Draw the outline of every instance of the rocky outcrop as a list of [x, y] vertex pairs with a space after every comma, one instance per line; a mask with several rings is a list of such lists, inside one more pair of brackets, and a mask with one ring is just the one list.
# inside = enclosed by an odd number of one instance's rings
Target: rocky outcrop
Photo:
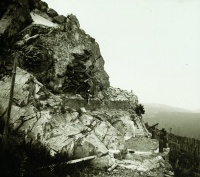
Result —
[[54, 17], [59, 15], [58, 14], [54, 9], [49, 8], [47, 11], [47, 13], [50, 17]]
[[[91, 95], [97, 94], [100, 91], [109, 87], [109, 78], [104, 69], [104, 61], [100, 53], [99, 47], [95, 40], [85, 33], [80, 27], [80, 25], [76, 17], [72, 14], [66, 17], [62, 15], [58, 15], [54, 10], [48, 8], [47, 4], [41, 1], [31, 4], [26, 1], [17, 1], [13, 4], [10, 4], [0, 21], [1, 27], [0, 31], [1, 37], [1, 44], [6, 43], [13, 45], [12, 51], [7, 51], [6, 46], [2, 52], [11, 61], [13, 60], [13, 55], [18, 55], [18, 66], [19, 66], [35, 75], [37, 79], [55, 93], [67, 93], [80, 94], [86, 97], [88, 90]], [[2, 60], [5, 60], [3, 56], [2, 54]], [[29, 8], [30, 6], [37, 9]], [[33, 21], [32, 25], [29, 23]], [[25, 11], [25, 6], [27, 7]]]
[[[126, 111], [122, 112], [116, 110], [112, 112], [108, 110], [101, 109], [93, 111], [88, 111], [83, 108], [79, 110], [73, 109], [65, 105], [64, 95], [55, 95], [48, 91], [46, 87], [41, 83], [31, 74], [17, 67], [15, 89], [13, 101], [14, 101], [12, 109], [10, 123], [14, 132], [24, 132], [24, 138], [26, 142], [33, 141], [37, 142], [38, 141], [45, 145], [50, 151], [52, 155], [59, 152], [67, 153], [72, 158], [80, 158], [96, 154], [100, 161], [94, 160], [94, 164], [99, 164], [105, 160], [108, 162], [107, 166], [113, 162], [113, 158], [109, 156], [109, 150], [122, 150], [126, 149], [125, 141], [124, 137], [128, 134], [129, 138], [134, 136], [134, 130], [129, 128], [126, 133], [121, 130], [114, 127], [112, 118], [118, 114], [122, 116], [125, 112], [127, 115], [127, 119], [120, 117], [128, 126], [128, 119], [131, 123], [130, 116]], [[0, 83], [1, 87], [0, 98], [1, 96], [0, 105], [0, 112], [5, 112], [8, 102], [10, 82], [10, 77], [5, 77]], [[106, 165], [101, 164], [100, 166]]]
[[[52, 156], [61, 152], [68, 155], [72, 159], [81, 158], [94, 155], [97, 157], [90, 162], [93, 166], [101, 168], [109, 167], [117, 164], [126, 163], [130, 154], [127, 148], [127, 141], [137, 136], [138, 130], [141, 136], [147, 136], [145, 129], [140, 117], [133, 111], [138, 104], [138, 99], [136, 95], [127, 91], [117, 88], [110, 87], [109, 77], [104, 68], [104, 61], [97, 42], [80, 28], [79, 20], [73, 14], [66, 16], [60, 15], [54, 10], [49, 8], [47, 3], [37, 0], [24, 0], [6, 1], [4, 0], [0, 2], [2, 6], [2, 11], [0, 14], [0, 42], [1, 46], [0, 61], [0, 113], [1, 121], [7, 117], [5, 113], [8, 104], [13, 61], [16, 60], [17, 66], [13, 104], [11, 113], [10, 128], [15, 132], [23, 135], [24, 143], [30, 143], [28, 142], [40, 143], [46, 147]], [[118, 152], [121, 159], [117, 158], [114, 152]], [[127, 158], [124, 162], [115, 160], [121, 160]], [[160, 163], [159, 159], [155, 163]]]

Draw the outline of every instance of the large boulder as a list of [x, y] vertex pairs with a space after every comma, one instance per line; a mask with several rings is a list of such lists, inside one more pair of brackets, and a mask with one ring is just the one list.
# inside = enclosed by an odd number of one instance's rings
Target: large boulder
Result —
[[54, 9], [49, 8], [47, 11], [47, 13], [50, 17], [54, 17], [59, 15], [58, 14]]
[[126, 140], [131, 138], [136, 136], [135, 135], [136, 127], [134, 123], [131, 119], [131, 114], [129, 112], [125, 111], [111, 111], [111, 115], [110, 116], [109, 121], [113, 127], [119, 131], [124, 137]]
[[[78, 20], [76, 16], [72, 14], [68, 15], [66, 20], [67, 24], [67, 26], [66, 26], [69, 31], [72, 31], [78, 28], [80, 28], [80, 25]], [[85, 33], [84, 31], [83, 33]]]
[[92, 155], [98, 155], [96, 156], [100, 157], [104, 155], [108, 154], [108, 150], [105, 146], [97, 137], [93, 132], [89, 132], [85, 137], [80, 139], [77, 145], [75, 146], [74, 151], [74, 157], [79, 158], [80, 158]]
[[66, 17], [62, 15], [57, 15], [59, 16], [54, 17], [54, 22], [59, 23], [57, 24], [61, 24], [65, 23], [66, 19]]
[[47, 3], [43, 1], [39, 1], [38, 4], [38, 6], [37, 6], [39, 10], [44, 11], [42, 12], [46, 12], [48, 8], [48, 4]]
[[108, 149], [121, 149], [121, 150], [125, 148], [125, 143], [123, 135], [117, 130], [107, 121], [102, 121], [98, 119], [91, 115], [89, 115], [85, 113], [80, 117], [79, 118], [82, 123], [89, 128], [94, 131], [94, 133], [98, 138], [106, 147]]

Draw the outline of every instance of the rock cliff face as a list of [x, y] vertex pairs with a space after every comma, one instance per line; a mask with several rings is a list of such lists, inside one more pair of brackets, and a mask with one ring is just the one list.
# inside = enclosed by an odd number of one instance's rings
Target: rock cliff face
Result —
[[[52, 155], [59, 152], [65, 152], [72, 158], [80, 158], [91, 155], [96, 155], [99, 157], [104, 156], [108, 156], [109, 149], [118, 150], [126, 149], [125, 140], [135, 136], [135, 127], [131, 116], [137, 117], [137, 115], [129, 113], [126, 109], [131, 105], [124, 105], [125, 110], [119, 109], [114, 109], [119, 106], [116, 100], [115, 102], [108, 98], [101, 97], [101, 100], [97, 98], [94, 100], [89, 100], [91, 105], [98, 101], [99, 105], [98, 107], [87, 105], [87, 104], [81, 96], [77, 96], [61, 94], [57, 95], [53, 94], [31, 74], [24, 70], [18, 67], [16, 73], [16, 80], [11, 117], [10, 125], [13, 130], [17, 132], [23, 132], [25, 141], [27, 142], [32, 141], [38, 141], [46, 145]], [[9, 91], [11, 79], [9, 76], [4, 76], [0, 82], [1, 88], [0, 97], [1, 95], [0, 106], [0, 110], [2, 114], [5, 111], [8, 105]], [[122, 93], [125, 93], [121, 91], [121, 97], [126, 101], [129, 101]], [[107, 92], [112, 89], [106, 89], [103, 94]], [[88, 108], [87, 110], [83, 107], [85, 104]], [[139, 127], [143, 126], [138, 122], [137, 122]], [[108, 164], [104, 164], [105, 166], [110, 165], [112, 161]], [[107, 106], [105, 105], [109, 103], [113, 103], [111, 104]], [[113, 109], [107, 109], [109, 106]], [[67, 100], [71, 100], [69, 104]], [[113, 87], [112, 92], [115, 90]], [[77, 100], [81, 101], [83, 102], [78, 102]], [[133, 104], [130, 101], [129, 104]]]
[[[47, 4], [40, 1], [31, 6], [31, 4], [25, 1], [17, 1], [10, 4], [5, 12], [2, 16], [0, 23], [1, 24], [0, 35], [0, 43], [2, 44], [3, 54], [1, 61], [3, 60], [8, 63], [12, 63], [13, 57], [17, 58], [18, 62], [18, 66], [33, 74], [41, 82], [52, 91], [56, 93], [71, 93], [84, 95], [88, 89], [93, 95], [104, 89], [109, 88], [109, 78], [104, 69], [104, 61], [100, 53], [99, 47], [94, 38], [91, 37], [82, 30], [77, 19], [73, 14], [66, 17], [58, 15], [56, 12], [48, 8]], [[5, 45], [10, 47], [13, 51], [4, 49]], [[30, 7], [37, 7], [37, 9], [33, 9]], [[0, 65], [4, 65], [2, 61]], [[27, 9], [24, 12], [23, 9]]]
[[104, 61], [101, 55], [98, 43], [81, 29], [78, 19], [72, 14], [66, 17], [57, 13], [56, 11], [48, 7], [46, 3], [39, 0], [15, 0], [11, 1], [4, 0], [0, 2], [2, 9], [0, 15], [0, 71], [0, 109], [1, 121], [6, 118], [5, 113], [8, 103], [13, 62], [17, 63], [15, 87], [10, 124], [12, 130], [23, 134], [25, 142], [39, 142], [46, 146], [49, 150], [52, 156], [59, 152], [67, 153], [71, 158], [80, 158], [92, 155], [98, 156], [92, 162], [93, 166], [104, 167], [110, 167], [117, 162], [113, 155], [115, 151], [125, 157], [128, 153], [126, 141], [134, 137], [144, 136], [148, 136], [148, 132], [145, 128], [141, 118], [134, 112], [134, 108], [138, 105], [138, 99], [136, 95], [127, 91], [111, 87], [110, 88], [109, 77], [104, 68]]

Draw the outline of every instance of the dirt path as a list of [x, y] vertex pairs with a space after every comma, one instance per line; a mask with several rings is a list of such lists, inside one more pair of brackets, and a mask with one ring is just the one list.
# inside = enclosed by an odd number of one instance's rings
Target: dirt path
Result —
[[126, 141], [126, 144], [128, 149], [132, 149], [136, 151], [150, 151], [155, 150], [157, 149], [159, 145], [158, 144], [158, 140], [154, 139], [152, 139], [145, 137], [134, 137], [136, 138], [132, 138]]
[[[80, 172], [78, 176], [81, 177], [168, 177], [166, 176], [170, 177], [171, 176], [169, 170], [165, 170], [167, 166], [163, 164], [163, 166], [161, 165], [160, 167], [153, 169], [149, 171], [141, 171], [133, 170], [117, 166], [113, 171], [109, 172], [105, 169], [106, 170], [93, 169], [89, 167], [86, 168]], [[158, 141], [156, 140], [144, 137], [139, 137], [135, 138], [132, 138], [126, 141], [127, 147], [129, 149], [131, 149], [138, 152], [152, 152], [158, 149]], [[158, 154], [154, 153], [150, 155], [146, 155], [138, 154], [137, 153], [132, 156], [134, 159], [132, 160], [137, 160], [142, 161], [145, 159], [147, 159], [158, 156]]]

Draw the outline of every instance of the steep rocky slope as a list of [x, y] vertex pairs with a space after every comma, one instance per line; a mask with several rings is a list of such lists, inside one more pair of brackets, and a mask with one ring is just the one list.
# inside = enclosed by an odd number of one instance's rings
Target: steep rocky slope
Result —
[[[34, 10], [30, 13], [31, 9], [26, 7], [31, 3], [24, 1], [18, 1], [12, 3], [8, 6], [7, 10], [3, 15], [1, 21], [0, 42], [3, 49], [5, 45], [10, 47], [13, 50], [2, 50], [1, 62], [2, 68], [6, 70], [8, 68], [3, 68], [4, 63], [12, 63], [13, 57], [17, 58], [18, 66], [35, 75], [37, 79], [54, 92], [59, 93], [63, 93], [67, 92], [84, 94], [85, 90], [90, 89], [91, 93], [94, 94], [101, 90], [109, 87], [109, 83], [108, 76], [104, 69], [104, 61], [100, 53], [99, 47], [95, 40], [85, 33], [80, 27], [78, 20], [73, 14], [66, 17], [57, 15], [46, 11], [48, 7], [46, 3], [36, 3], [35, 6], [39, 8]], [[20, 12], [20, 9], [27, 9], [27, 11]], [[47, 26], [42, 25], [45, 20]]]
[[[0, 85], [1, 89], [0, 94], [0, 105], [1, 123], [6, 117], [6, 111], [9, 98], [12, 69], [13, 63], [16, 62], [17, 66], [13, 104], [11, 114], [10, 127], [12, 131], [20, 133], [26, 143], [31, 142], [39, 142], [47, 148], [52, 156], [59, 152], [66, 153], [72, 159], [76, 159], [94, 155], [97, 157], [90, 162], [94, 167], [103, 168], [108, 168], [115, 164], [124, 168], [128, 168], [139, 171], [149, 171], [160, 167], [164, 160], [162, 156], [166, 157], [167, 153], [163, 155], [154, 152], [158, 144], [150, 151], [153, 155], [149, 157], [150, 161], [134, 161], [135, 157], [129, 153], [129, 142], [131, 138], [149, 136], [148, 132], [145, 128], [141, 118], [133, 111], [138, 104], [138, 100], [137, 96], [124, 90], [111, 87], [109, 81], [109, 77], [104, 68], [104, 61], [101, 55], [98, 43], [81, 29], [78, 19], [72, 14], [66, 17], [62, 15], [58, 15], [56, 11], [48, 7], [46, 3], [39, 0], [15, 0], [11, 1], [3, 0], [1, 3], [2, 10], [0, 14]], [[152, 159], [156, 159], [153, 165], [148, 166]]]

